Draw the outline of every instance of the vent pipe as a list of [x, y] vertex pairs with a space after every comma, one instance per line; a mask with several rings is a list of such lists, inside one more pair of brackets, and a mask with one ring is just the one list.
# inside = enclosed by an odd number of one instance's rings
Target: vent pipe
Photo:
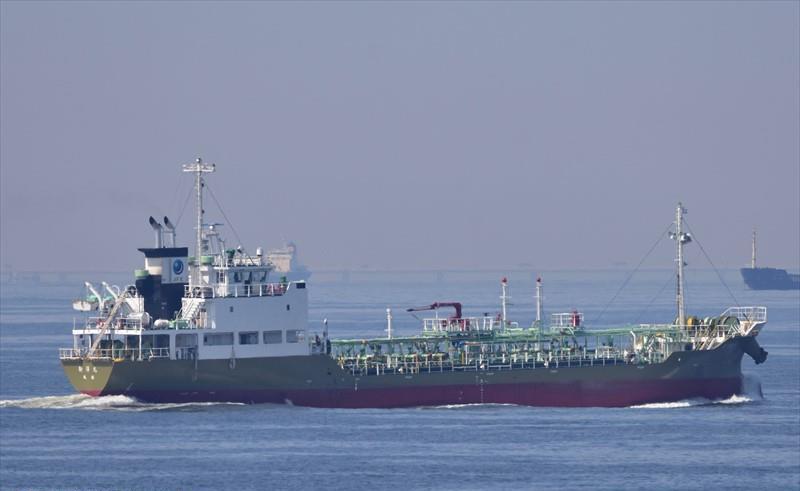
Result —
[[163, 228], [161, 224], [151, 216], [149, 218], [149, 224], [153, 229], [155, 233], [156, 243], [155, 248], [162, 248], [163, 246], [162, 233], [163, 235]]
[[169, 220], [167, 216], [164, 216], [164, 225], [167, 230], [166, 232], [170, 238], [169, 247], [176, 247], [175, 228], [174, 224]]

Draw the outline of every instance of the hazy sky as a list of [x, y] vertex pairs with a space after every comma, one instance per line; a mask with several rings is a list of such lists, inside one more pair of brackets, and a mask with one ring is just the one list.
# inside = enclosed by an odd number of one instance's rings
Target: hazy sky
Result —
[[[136, 268], [143, 260], [135, 248], [152, 246], [148, 215], [179, 217], [191, 182], [179, 167], [199, 156], [218, 165], [208, 182], [247, 248], [280, 246], [284, 238], [298, 242], [304, 261], [313, 268], [496, 268], [526, 264], [545, 269], [635, 265], [672, 219], [679, 199], [689, 208], [688, 222], [718, 266], [739, 266], [749, 262], [751, 229], [759, 228], [761, 264], [798, 268], [800, 253], [800, 2], [759, 2], [373, 3], [11, 2], [0, 4], [0, 265], [18, 270], [120, 270]], [[192, 244], [191, 202], [180, 220], [179, 241]], [[655, 254], [655, 266], [670, 266], [673, 246], [665, 241]], [[222, 218], [213, 203], [208, 203], [208, 219]], [[703, 263], [695, 245], [689, 262]], [[239, 242], [229, 227], [229, 243]]]

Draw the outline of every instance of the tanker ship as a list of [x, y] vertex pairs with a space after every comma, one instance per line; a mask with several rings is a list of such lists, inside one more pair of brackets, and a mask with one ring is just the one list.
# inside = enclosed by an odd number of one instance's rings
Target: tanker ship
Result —
[[285, 243], [283, 247], [267, 251], [267, 261], [272, 265], [272, 272], [277, 274], [280, 277], [285, 277], [290, 281], [309, 281], [312, 272], [304, 265], [299, 262], [297, 250], [297, 246], [294, 242], [290, 241]]
[[203, 194], [205, 177], [216, 168], [200, 159], [182, 168], [193, 175], [196, 192], [196, 243], [193, 257], [187, 247], [176, 247], [174, 227], [165, 216], [163, 225], [151, 216], [150, 222], [156, 234], [156, 247], [139, 249], [145, 256], [144, 268], [135, 272], [135, 283], [124, 288], [86, 283], [88, 294], [74, 303], [75, 309], [87, 312], [86, 323], [73, 329], [73, 347], [60, 349], [60, 359], [68, 380], [79, 392], [93, 396], [124, 395], [146, 402], [223, 401], [249, 403], [275, 403], [337, 408], [381, 408], [492, 403], [540, 406], [592, 406], [615, 407], [697, 398], [722, 399], [742, 391], [741, 359], [746, 352], [758, 365], [768, 356], [755, 339], [767, 320], [766, 307], [732, 307], [715, 316], [688, 316], [684, 309], [683, 248], [692, 238], [683, 228], [684, 207], [677, 205], [673, 234], [677, 252], [677, 317], [673, 323], [587, 329], [581, 311], [554, 313], [547, 322], [542, 314], [541, 279], [537, 280], [537, 318], [526, 326], [507, 317], [508, 281], [500, 281], [500, 315], [465, 317], [459, 302], [437, 302], [408, 310], [433, 312], [414, 336], [396, 336], [392, 329], [392, 312], [387, 310], [387, 336], [361, 339], [332, 339], [325, 323], [321, 333], [311, 333], [308, 324], [308, 283], [285, 278], [271, 279], [272, 265], [258, 248], [254, 256], [239, 248], [226, 248], [219, 224], [204, 223]]
[[741, 268], [740, 273], [745, 283], [750, 289], [757, 290], [787, 290], [800, 289], [800, 273], [790, 273], [783, 269], [768, 267], [757, 267], [756, 262], [756, 233], [754, 229], [752, 236], [752, 247], [751, 264], [749, 268]]

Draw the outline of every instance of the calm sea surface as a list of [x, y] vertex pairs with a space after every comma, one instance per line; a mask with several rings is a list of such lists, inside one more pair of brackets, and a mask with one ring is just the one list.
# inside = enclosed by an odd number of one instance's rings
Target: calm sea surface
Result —
[[[688, 272], [688, 312], [700, 316], [715, 315], [734, 303], [768, 306], [768, 323], [758, 340], [770, 354], [766, 363], [757, 367], [747, 355], [742, 363], [749, 389], [746, 395], [722, 401], [693, 400], [620, 409], [564, 409], [485, 405], [385, 410], [330, 410], [268, 405], [199, 404], [149, 405], [124, 397], [90, 398], [74, 394], [60, 368], [56, 348], [70, 346], [73, 317], [69, 302], [82, 294], [82, 277], [31, 283], [2, 283], [0, 311], [0, 489], [555, 489], [800, 489], [800, 292], [748, 292], [735, 270], [722, 272], [730, 293], [711, 271]], [[397, 334], [414, 334], [420, 323], [402, 309], [439, 301], [462, 301], [467, 316], [499, 311], [499, 273], [354, 273], [344, 279], [332, 274], [313, 276], [309, 287], [311, 331], [327, 316], [332, 337], [362, 337], [383, 335], [386, 307], [393, 307]], [[626, 272], [545, 272], [545, 309], [549, 312], [582, 310], [590, 327], [669, 321], [674, 317], [672, 272], [650, 270], [637, 274], [612, 305], [607, 304], [627, 276]], [[534, 317], [532, 274], [511, 273], [511, 318], [527, 325]], [[87, 278], [126, 284], [126, 276]]]

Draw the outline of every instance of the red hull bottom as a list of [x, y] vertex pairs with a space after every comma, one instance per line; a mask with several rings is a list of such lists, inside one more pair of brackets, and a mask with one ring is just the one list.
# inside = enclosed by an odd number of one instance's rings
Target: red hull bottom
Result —
[[[742, 377], [733, 378], [614, 381], [481, 385], [460, 385], [380, 388], [372, 389], [268, 390], [224, 390], [196, 392], [161, 391], [132, 391], [124, 393], [145, 402], [161, 403], [210, 402], [273, 403], [326, 408], [387, 408], [465, 404], [507, 404], [558, 407], [622, 407], [661, 402], [673, 402], [693, 398], [722, 399], [740, 393], [742, 389]], [[119, 395], [100, 391], [84, 391], [88, 396]]]

